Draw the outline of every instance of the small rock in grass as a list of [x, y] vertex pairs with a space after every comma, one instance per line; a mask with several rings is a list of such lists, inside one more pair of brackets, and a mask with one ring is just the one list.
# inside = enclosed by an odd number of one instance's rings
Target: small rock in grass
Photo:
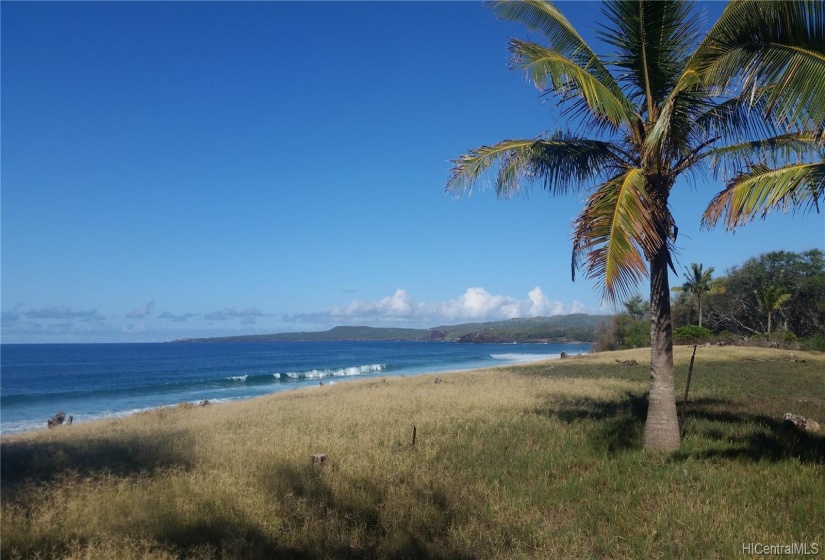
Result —
[[820, 424], [811, 419], [803, 417], [804, 416], [793, 414], [788, 412], [784, 414], [784, 420], [800, 430], [808, 432], [816, 432], [820, 430]]

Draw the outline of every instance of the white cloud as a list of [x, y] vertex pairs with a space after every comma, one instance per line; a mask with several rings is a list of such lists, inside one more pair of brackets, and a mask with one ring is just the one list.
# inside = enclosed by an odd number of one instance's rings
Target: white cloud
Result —
[[165, 312], [157, 317], [161, 319], [166, 319], [175, 322], [185, 322], [192, 318], [197, 316], [191, 313], [174, 314], [167, 312]]
[[359, 300], [353, 300], [348, 306], [335, 308], [331, 312], [331, 316], [356, 317], [387, 316], [404, 317], [409, 316], [415, 313], [415, 309], [419, 304], [415, 303], [409, 295], [404, 289], [398, 289], [392, 296], [388, 296], [377, 302], [371, 302]]
[[[492, 294], [482, 287], [472, 287], [456, 298], [440, 302], [420, 302], [415, 299], [404, 289], [399, 289], [392, 295], [377, 301], [354, 300], [344, 307], [335, 307], [328, 316], [334, 319], [414, 323], [425, 324], [464, 321], [480, 321], [557, 315], [574, 312], [583, 312], [587, 309], [579, 302], [575, 301], [569, 306], [565, 306], [562, 302], [548, 298], [538, 286], [527, 294], [526, 299], [518, 299], [505, 295]], [[314, 319], [319, 319], [320, 315], [315, 315]]]
[[76, 319], [83, 321], [100, 321], [105, 319], [98, 314], [96, 308], [88, 311], [76, 310], [66, 306], [48, 306], [43, 308], [28, 311], [22, 314], [31, 319], [68, 320]]
[[154, 299], [149, 302], [139, 307], [134, 309], [127, 314], [125, 318], [144, 318], [151, 315], [155, 305], [155, 301]]
[[239, 312], [234, 308], [226, 308], [210, 313], [204, 314], [203, 318], [214, 322], [215, 320], [222, 321], [231, 319], [240, 318], [254, 321], [254, 317], [261, 317], [265, 315], [255, 307], [248, 308]]

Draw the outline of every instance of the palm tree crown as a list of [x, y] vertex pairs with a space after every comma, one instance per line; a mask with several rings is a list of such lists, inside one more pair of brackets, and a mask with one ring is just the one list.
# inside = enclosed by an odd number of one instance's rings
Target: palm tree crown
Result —
[[679, 176], [714, 171], [730, 178], [704, 211], [703, 224], [710, 228], [722, 220], [730, 230], [772, 210], [810, 210], [825, 196], [825, 4], [817, 0], [784, 1], [732, 0], [718, 21], [702, 39], [693, 4], [681, 1], [613, 0], [604, 5], [608, 24], [597, 31], [600, 40], [614, 51], [610, 57], [600, 57], [549, 0], [496, 1], [490, 5], [499, 18], [520, 22], [544, 36], [544, 44], [511, 39], [512, 67], [523, 70], [539, 89], [558, 98], [564, 115], [580, 122], [586, 135], [560, 130], [536, 138], [510, 139], [473, 149], [455, 161], [446, 189], [455, 194], [468, 192], [483, 175], [494, 167], [497, 195], [510, 198], [532, 183], [554, 194], [587, 193], [585, 205], [573, 224], [572, 268], [595, 280], [604, 297], [614, 303], [628, 298], [642, 279], [651, 277], [651, 401], [645, 439], [647, 447], [673, 448], [678, 446], [678, 429], [657, 443], [647, 439], [654, 425], [675, 424], [675, 408], [656, 420], [657, 399], [670, 399], [652, 380], [672, 377], [672, 333], [667, 270], [678, 231], [669, 207], [669, 196]]
[[686, 275], [686, 279], [681, 287], [673, 288], [674, 291], [683, 291], [692, 294], [697, 298], [699, 314], [699, 326], [702, 327], [702, 296], [707, 293], [711, 292], [715, 287], [712, 275], [715, 269], [713, 267], [703, 270], [703, 264], [691, 263], [691, 267], [685, 269]]
[[507, 140], [472, 150], [456, 161], [446, 188], [453, 193], [467, 192], [484, 173], [497, 164], [496, 191], [502, 197], [514, 196], [529, 184], [538, 184], [553, 194], [589, 192], [586, 205], [574, 223], [574, 264], [583, 264], [586, 276], [597, 281], [610, 301], [624, 300], [647, 274], [646, 262], [678, 234], [667, 202], [677, 177], [708, 169], [732, 175], [725, 188], [713, 198], [702, 218], [708, 228], [721, 220], [732, 229], [773, 209], [811, 209], [825, 196], [825, 81], [825, 24], [821, 2], [768, 2], [744, 0], [732, 1], [703, 41], [699, 41], [697, 20], [690, 3], [678, 1], [617, 1], [606, 3], [604, 12], [611, 24], [597, 33], [616, 53], [606, 62], [602, 61], [554, 5], [542, 0], [494, 2], [491, 6], [499, 18], [519, 21], [546, 36], [548, 45], [511, 39], [512, 66], [523, 69], [539, 89], [557, 96], [566, 115], [579, 118], [594, 135], [583, 136], [561, 131], [531, 139]]
[[767, 315], [767, 334], [771, 333], [773, 311], [781, 311], [781, 307], [791, 298], [791, 294], [785, 293], [778, 287], [774, 285], [770, 285], [759, 290], [755, 290], [754, 293], [756, 300], [757, 306], [761, 311]]

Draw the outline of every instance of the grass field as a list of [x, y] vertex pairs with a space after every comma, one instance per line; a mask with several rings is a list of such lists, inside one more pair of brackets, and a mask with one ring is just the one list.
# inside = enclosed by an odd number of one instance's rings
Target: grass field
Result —
[[[0, 446], [2, 477], [2, 558], [635, 558], [724, 558], [741, 556], [743, 543], [781, 544], [816, 543], [822, 555], [825, 543], [825, 434], [803, 434], [781, 422], [783, 412], [795, 412], [825, 423], [825, 354], [737, 347], [698, 348], [682, 449], [674, 454], [645, 453], [640, 449], [646, 404], [648, 349], [599, 354], [544, 363], [459, 373], [365, 380], [285, 393], [230, 404], [162, 409], [125, 418], [3, 438]], [[683, 392], [691, 348], [676, 348], [677, 392]], [[309, 465], [313, 453], [327, 453], [328, 463], [320, 470]], [[619, 365], [616, 360], [638, 359], [638, 366]]]

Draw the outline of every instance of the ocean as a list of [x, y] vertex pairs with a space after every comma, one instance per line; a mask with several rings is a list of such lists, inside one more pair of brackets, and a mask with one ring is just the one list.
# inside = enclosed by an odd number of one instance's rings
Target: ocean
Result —
[[153, 408], [185, 402], [218, 402], [248, 398], [281, 391], [343, 382], [347, 380], [476, 368], [557, 358], [562, 351], [572, 354], [589, 352], [590, 344], [466, 344], [442, 342], [335, 341], [330, 342], [204, 343], [182, 344], [74, 344], [0, 345], [0, 433], [5, 434], [35, 429], [46, 429], [46, 420], [59, 411], [72, 416], [75, 423], [110, 417], [121, 416]]

